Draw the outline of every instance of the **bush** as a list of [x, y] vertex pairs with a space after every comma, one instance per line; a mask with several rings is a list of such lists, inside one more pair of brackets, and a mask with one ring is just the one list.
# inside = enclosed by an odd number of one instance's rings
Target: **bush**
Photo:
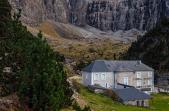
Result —
[[74, 107], [72, 108], [76, 111], [91, 111], [90, 107], [89, 106], [85, 106], [82, 110], [81, 108], [77, 102], [75, 101], [72, 106]]
[[80, 93], [80, 82], [79, 84], [76, 80], [72, 80], [72, 84], [74, 89], [75, 89], [76, 92]]
[[113, 99], [114, 100], [118, 100], [118, 97], [115, 92], [112, 91], [114, 90], [108, 89], [106, 90], [105, 90], [104, 94], [109, 97]]

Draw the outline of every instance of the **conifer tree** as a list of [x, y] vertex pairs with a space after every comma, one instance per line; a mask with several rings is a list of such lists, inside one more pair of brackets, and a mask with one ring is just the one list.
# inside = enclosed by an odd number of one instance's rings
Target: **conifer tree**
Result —
[[[5, 5], [10, 7], [7, 0], [1, 0], [0, 8], [3, 13], [2, 15], [0, 14], [1, 19], [0, 20], [1, 25], [0, 26], [1, 29], [7, 29], [8, 33], [0, 33], [1, 37], [5, 36], [6, 37], [11, 37], [10, 39], [2, 40], [0, 42], [0, 89], [4, 90], [0, 92], [2, 97], [16, 92], [20, 99], [21, 106], [28, 106], [32, 111], [58, 111], [62, 107], [71, 104], [71, 97], [73, 93], [67, 80], [66, 73], [62, 64], [64, 57], [59, 54], [54, 52], [47, 43], [45, 39], [43, 41], [41, 31], [37, 37], [32, 35], [31, 33], [27, 31], [26, 27], [22, 26], [22, 24], [19, 20], [21, 10], [19, 10], [19, 13], [14, 15], [13, 19], [10, 18], [10, 8], [8, 9], [7, 7], [3, 8]], [[3, 68], [7, 66], [11, 68], [11, 72], [9, 75], [3, 72]]]
[[0, 40], [2, 37], [5, 38], [8, 32], [8, 30], [7, 32], [8, 27], [6, 27], [7, 23], [11, 20], [11, 7], [8, 2], [8, 0], [0, 0], [0, 38], [1, 36]]

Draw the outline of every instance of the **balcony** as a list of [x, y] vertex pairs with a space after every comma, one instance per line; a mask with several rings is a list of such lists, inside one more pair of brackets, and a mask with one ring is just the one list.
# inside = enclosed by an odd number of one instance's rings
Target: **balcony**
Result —
[[142, 80], [142, 78], [135, 78], [135, 80]]
[[151, 77], [146, 77], [142, 78], [135, 78], [135, 80], [151, 80], [153, 78]]
[[147, 77], [142, 79], [146, 80], [151, 80], [153, 78], [151, 77]]

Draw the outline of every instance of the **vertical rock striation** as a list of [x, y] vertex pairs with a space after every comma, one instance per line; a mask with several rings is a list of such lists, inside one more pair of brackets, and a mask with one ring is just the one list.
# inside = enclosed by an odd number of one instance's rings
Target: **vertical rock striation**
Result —
[[94, 27], [105, 31], [110, 30], [114, 31], [121, 30], [127, 30], [135, 28], [139, 30], [148, 30], [152, 28], [161, 18], [165, 16], [169, 17], [169, 0], [8, 0], [12, 3], [16, 5], [14, 6], [19, 6], [22, 10], [23, 15], [22, 18], [25, 23], [32, 24], [37, 24], [43, 21], [48, 19], [51, 20], [64, 23], [68, 23], [74, 24], [80, 26], [89, 25]]
[[[84, 20], [81, 21], [81, 15], [85, 16], [85, 23], [89, 25], [100, 29], [105, 31], [110, 30], [114, 31], [121, 30], [128, 30], [134, 28], [141, 30], [148, 30], [154, 26], [161, 18], [165, 16], [169, 16], [169, 5], [168, 0], [68, 0], [71, 4], [71, 16], [69, 16], [71, 21], [70, 22], [77, 25], [77, 24], [84, 23]], [[84, 7], [82, 11], [80, 7]], [[83, 3], [83, 6], [79, 5]]]

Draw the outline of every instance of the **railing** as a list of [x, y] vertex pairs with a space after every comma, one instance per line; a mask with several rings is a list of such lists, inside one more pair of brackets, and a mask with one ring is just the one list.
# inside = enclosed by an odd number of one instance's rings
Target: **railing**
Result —
[[140, 89], [142, 91], [151, 91], [153, 89], [151, 87], [153, 86], [137, 86], [136, 88]]
[[151, 85], [148, 85], [144, 86], [136, 86], [136, 88], [142, 89], [147, 88], [151, 88], [153, 86]]
[[142, 78], [135, 78], [135, 80], [149, 80], [153, 78], [150, 77], [146, 77]]

